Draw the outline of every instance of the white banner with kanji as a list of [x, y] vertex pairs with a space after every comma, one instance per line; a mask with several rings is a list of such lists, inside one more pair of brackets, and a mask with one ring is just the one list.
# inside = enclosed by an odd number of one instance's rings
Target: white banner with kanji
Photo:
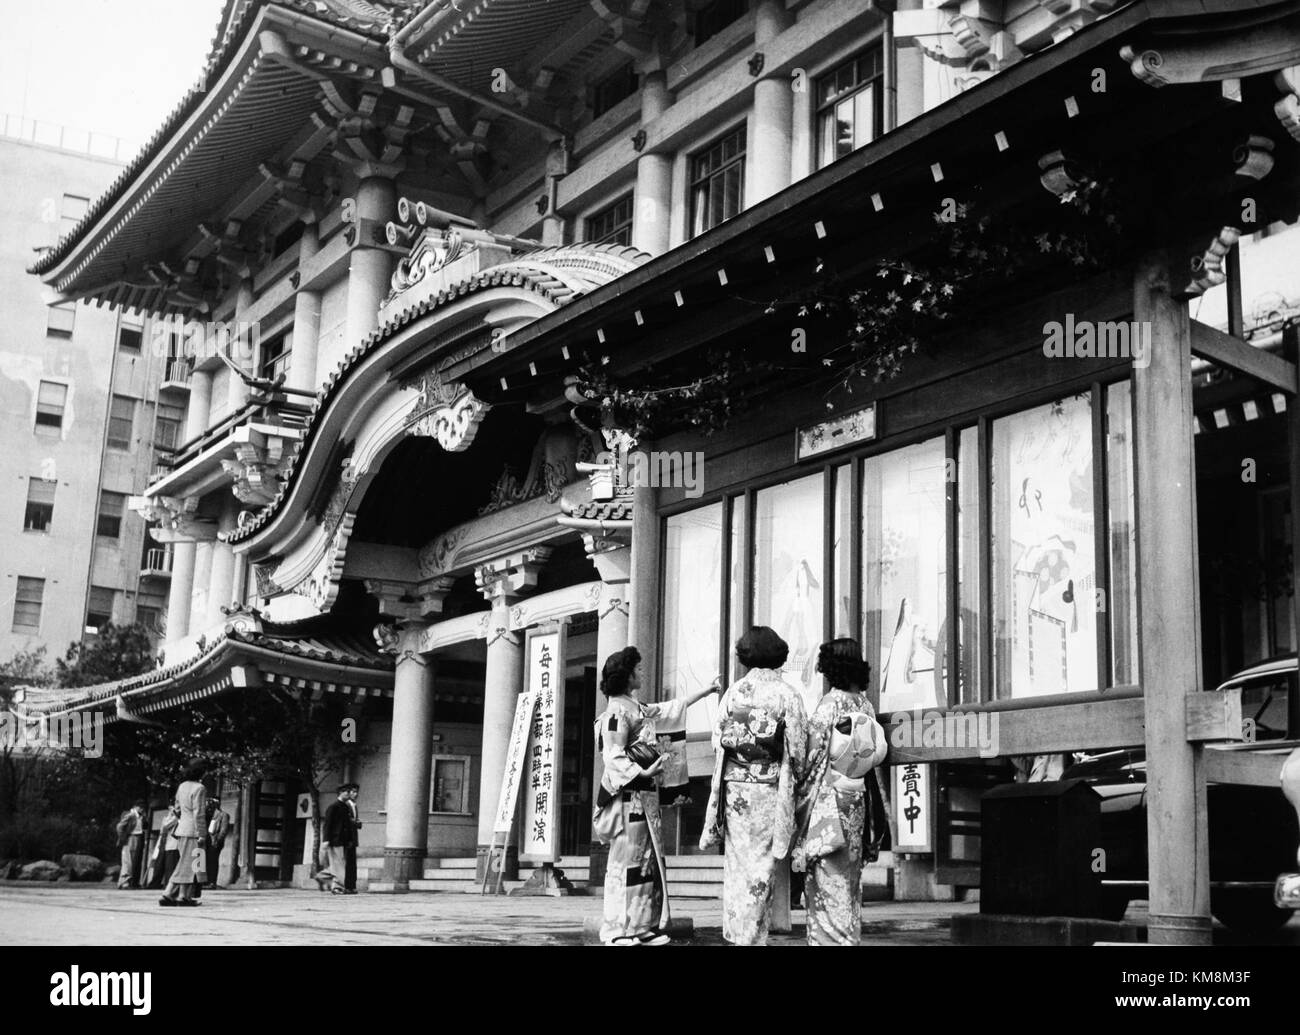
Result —
[[520, 857], [535, 862], [556, 862], [559, 856], [559, 815], [564, 696], [564, 639], [562, 626], [530, 630], [527, 641], [527, 691], [535, 695], [536, 705], [532, 715], [532, 727], [524, 757], [524, 805]]

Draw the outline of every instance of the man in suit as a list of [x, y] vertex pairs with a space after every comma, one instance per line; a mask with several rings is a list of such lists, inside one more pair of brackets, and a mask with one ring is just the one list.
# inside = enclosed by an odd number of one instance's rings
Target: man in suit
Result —
[[208, 814], [206, 851], [207, 873], [207, 887], [218, 888], [217, 879], [221, 853], [230, 828], [231, 818], [222, 808], [219, 800], [214, 797], [208, 800]]
[[344, 894], [355, 893], [357, 825], [355, 809], [350, 800], [356, 785], [347, 783], [338, 787], [336, 801], [329, 806], [324, 817], [323, 846], [328, 850], [332, 894]]
[[119, 848], [121, 848], [121, 867], [118, 885], [120, 889], [141, 887], [143, 856], [143, 846], [147, 828], [144, 816], [145, 806], [144, 801], [136, 801], [132, 808], [123, 816], [117, 827]]

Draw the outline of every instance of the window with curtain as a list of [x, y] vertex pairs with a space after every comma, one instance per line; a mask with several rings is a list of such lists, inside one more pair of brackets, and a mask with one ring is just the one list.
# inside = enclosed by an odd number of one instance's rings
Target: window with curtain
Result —
[[17, 580], [12, 628], [13, 632], [37, 632], [39, 628], [43, 603], [44, 579], [19, 576]]
[[803, 695], [806, 707], [814, 708], [821, 695], [822, 679], [815, 671], [818, 648], [823, 641], [824, 555], [824, 479], [820, 473], [758, 491], [755, 496], [753, 602], [754, 624], [771, 626], [789, 645], [789, 655], [782, 675]]
[[132, 446], [135, 409], [136, 405], [135, 400], [127, 396], [116, 395], [112, 397], [106, 440], [108, 447], [128, 451]]
[[126, 494], [107, 491], [102, 491], [97, 520], [96, 532], [98, 536], [115, 539], [120, 537], [122, 520], [125, 512]]
[[40, 431], [61, 431], [67, 401], [68, 385], [44, 380], [39, 383], [35, 421], [35, 430]]
[[845, 62], [829, 73], [818, 78], [816, 84], [818, 148], [818, 165], [825, 166], [877, 138], [883, 131], [883, 53], [879, 47]]
[[116, 596], [116, 592], [113, 588], [91, 586], [86, 621], [86, 632], [97, 632], [112, 619], [113, 610]]
[[48, 532], [52, 521], [57, 480], [34, 478], [28, 478], [28, 490], [24, 521], [24, 531]]
[[739, 214], [743, 206], [745, 155], [746, 144], [745, 127], [742, 125], [704, 150], [692, 156], [690, 161], [691, 235], [696, 236]]
[[76, 302], [68, 302], [51, 305], [47, 310], [47, 337], [71, 338], [75, 327], [76, 309]]
[[946, 452], [942, 437], [863, 460], [863, 653], [871, 664], [880, 712], [944, 706], [948, 700], [946, 680], [948, 626], [946, 494]]

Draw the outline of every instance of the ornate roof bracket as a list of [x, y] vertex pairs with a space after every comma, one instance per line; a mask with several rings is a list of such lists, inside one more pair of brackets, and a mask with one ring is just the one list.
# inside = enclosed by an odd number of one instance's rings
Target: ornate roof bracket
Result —
[[149, 530], [152, 538], [159, 543], [214, 541], [217, 537], [217, 525], [215, 521], [198, 518], [196, 514], [199, 501], [197, 497], [181, 498], [161, 496], [131, 496], [128, 500], [128, 509], [141, 515], [149, 524], [158, 526]]
[[445, 449], [451, 452], [464, 452], [472, 443], [480, 423], [491, 407], [488, 403], [479, 400], [469, 388], [456, 382], [444, 383], [438, 371], [428, 371], [420, 381], [420, 395], [407, 418], [405, 428], [407, 434], [419, 437], [433, 437]]
[[1224, 261], [1229, 251], [1238, 241], [1242, 232], [1237, 227], [1224, 226], [1202, 255], [1193, 258], [1191, 264], [1192, 280], [1183, 291], [1189, 295], [1198, 295], [1226, 281], [1227, 275], [1224, 266]]
[[[1300, 53], [1300, 19], [1287, 12], [1283, 17], [1221, 29], [1210, 35], [1181, 34], [1152, 39], [1145, 45], [1124, 45], [1119, 52], [1136, 78], [1154, 87], [1221, 81], [1261, 74], [1295, 72], [1293, 66]], [[1279, 88], [1294, 95], [1295, 75], [1277, 83]], [[1259, 18], [1259, 14], [1243, 10], [1243, 19]]]
[[1283, 127], [1294, 140], [1300, 141], [1300, 66], [1293, 66], [1276, 72], [1274, 82], [1283, 95], [1274, 105], [1274, 111]]
[[553, 551], [550, 547], [536, 546], [497, 560], [479, 565], [475, 568], [475, 585], [488, 602], [504, 599], [508, 602], [535, 589], [542, 569], [549, 560]]
[[441, 613], [446, 596], [452, 589], [455, 579], [446, 575], [418, 582], [405, 582], [382, 579], [366, 579], [364, 583], [366, 591], [377, 598], [381, 615], [404, 622], [422, 622]]

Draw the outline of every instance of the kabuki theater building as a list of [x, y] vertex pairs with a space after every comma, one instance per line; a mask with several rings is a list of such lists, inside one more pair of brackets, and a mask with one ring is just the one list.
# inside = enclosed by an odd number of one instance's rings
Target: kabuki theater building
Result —
[[[894, 893], [941, 897], [980, 883], [979, 794], [1069, 752], [1145, 749], [1151, 941], [1208, 941], [1211, 891], [1206, 796], [1216, 783], [1276, 787], [1286, 752], [1243, 743], [1241, 694], [1213, 689], [1246, 664], [1296, 647], [1291, 526], [1300, 479], [1295, 316], [1300, 308], [1300, 0], [979, 0], [975, 2], [556, 0], [229, 0], [201, 78], [113, 186], [32, 270], [60, 295], [170, 317], [155, 345], [194, 360], [167, 388], [188, 407], [185, 440], [133, 507], [172, 556], [165, 660], [155, 673], [71, 692], [52, 707], [155, 720], [274, 687], [347, 704], [368, 750], [343, 777], [360, 782], [361, 854], [371, 890], [463, 889], [502, 840], [508, 882], [555, 856], [568, 877], [599, 883], [603, 864], [590, 835], [598, 668], [613, 650], [637, 645], [651, 696], [682, 696], [735, 669], [733, 641], [752, 624], [771, 625], [791, 646], [784, 677], [816, 702], [816, 645], [833, 636], [857, 636], [874, 670], [871, 693], [891, 732]], [[268, 879], [302, 878], [312, 839], [291, 781], [222, 788], [242, 827], [225, 858]], [[671, 740], [685, 751], [694, 800], [666, 811], [670, 855], [689, 855], [699, 836], [715, 703], [706, 698]], [[507, 762], [519, 697], [546, 669], [531, 748]], [[514, 834], [496, 829], [504, 775], [522, 776]], [[682, 888], [705, 886], [713, 859], [677, 863]], [[635, 400], [673, 399], [641, 424]], [[975, 719], [916, 725], [916, 713]], [[1282, 728], [1300, 733], [1294, 695]]]

